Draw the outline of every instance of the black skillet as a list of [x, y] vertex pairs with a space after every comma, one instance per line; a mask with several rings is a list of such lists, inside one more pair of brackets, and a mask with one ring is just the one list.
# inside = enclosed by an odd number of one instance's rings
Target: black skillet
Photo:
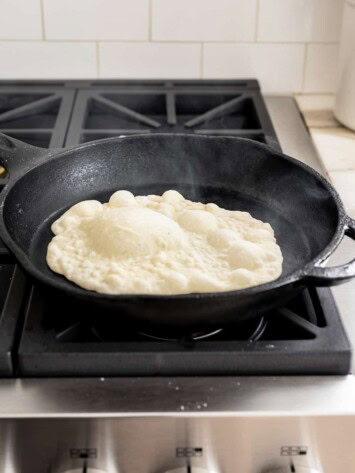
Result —
[[[331, 185], [311, 168], [264, 145], [242, 138], [158, 134], [101, 140], [63, 150], [47, 150], [33, 147], [4, 135], [0, 135], [0, 160], [9, 172], [9, 182], [0, 195], [0, 236], [27, 272], [40, 282], [97, 306], [99, 317], [127, 318], [140, 327], [155, 325], [189, 331], [223, 325], [250, 317], [283, 304], [309, 284], [325, 286], [339, 284], [355, 276], [355, 260], [339, 267], [327, 268], [321, 266], [338, 245], [345, 233], [355, 240], [355, 221], [346, 215], [340, 198]], [[46, 263], [46, 248], [52, 236], [50, 226], [64, 211], [77, 202], [88, 199], [106, 200], [113, 192], [120, 189], [127, 189], [136, 194], [160, 194], [168, 189], [176, 189], [189, 199], [216, 203], [224, 208], [249, 211], [254, 217], [271, 223], [284, 256], [283, 275], [276, 281], [246, 289], [228, 292], [171, 296], [148, 295], [104, 295], [85, 290], [51, 271]]]

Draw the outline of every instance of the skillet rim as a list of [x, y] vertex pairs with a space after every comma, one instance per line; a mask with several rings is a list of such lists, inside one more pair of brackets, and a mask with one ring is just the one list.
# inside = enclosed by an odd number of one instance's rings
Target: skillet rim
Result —
[[[12, 180], [10, 175], [9, 181], [0, 194], [0, 236], [16, 258], [17, 262], [33, 277], [43, 283], [61, 291], [69, 295], [94, 300], [121, 301], [143, 300], [170, 301], [178, 299], [194, 300], [199, 299], [232, 298], [240, 296], [250, 296], [262, 292], [266, 292], [296, 283], [302, 285], [303, 281], [314, 267], [318, 266], [330, 256], [338, 246], [344, 236], [347, 217], [344, 206], [339, 195], [333, 186], [318, 172], [306, 164], [294, 158], [276, 150], [267, 145], [248, 138], [231, 136], [195, 135], [184, 133], [156, 133], [152, 134], [141, 134], [106, 138], [97, 140], [63, 149], [51, 150], [42, 154], [38, 163], [17, 173]], [[134, 141], [138, 139], [155, 139], [155, 137], [170, 139], [175, 137], [202, 140], [235, 141], [246, 142], [257, 148], [270, 152], [278, 159], [285, 159], [293, 165], [301, 168], [310, 174], [324, 186], [335, 202], [338, 214], [338, 221], [333, 237], [325, 248], [314, 258], [301, 268], [288, 275], [266, 283], [246, 288], [229, 291], [164, 295], [152, 294], [104, 294], [82, 288], [64, 277], [53, 272], [53, 276], [48, 276], [36, 268], [28, 256], [11, 237], [7, 230], [3, 217], [6, 206], [6, 199], [10, 192], [25, 176], [41, 166], [60, 159], [65, 156], [76, 151], [97, 146], [106, 142]], [[69, 282], [71, 287], [66, 286]]]

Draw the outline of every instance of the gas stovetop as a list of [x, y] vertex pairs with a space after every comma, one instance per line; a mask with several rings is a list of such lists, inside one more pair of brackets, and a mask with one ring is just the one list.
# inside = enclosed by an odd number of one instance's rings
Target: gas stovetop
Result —
[[[114, 376], [166, 376], [215, 375], [348, 374], [352, 351], [330, 289], [309, 288], [286, 306], [271, 313], [260, 315], [251, 320], [210, 333], [198, 333], [188, 337], [171, 333], [141, 333], [134, 327], [114, 326], [95, 322], [91, 308], [31, 282], [25, 276], [5, 247], [0, 244], [0, 373], [1, 377]], [[242, 81], [125, 81], [0, 83], [0, 131], [35, 145], [52, 148], [62, 147], [113, 136], [146, 133], [167, 132], [241, 136], [264, 142], [277, 149], [281, 148], [256, 80]], [[6, 184], [7, 176], [3, 174], [0, 180], [2, 186]]]

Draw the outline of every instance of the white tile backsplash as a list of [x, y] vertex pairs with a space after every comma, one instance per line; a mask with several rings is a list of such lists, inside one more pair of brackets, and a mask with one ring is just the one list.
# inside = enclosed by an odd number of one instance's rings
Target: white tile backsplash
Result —
[[149, 0], [43, 0], [45, 28], [46, 38], [50, 39], [67, 40], [147, 40], [149, 27]]
[[257, 35], [258, 41], [287, 42], [335, 42], [339, 40], [343, 6], [343, 0], [259, 0], [259, 9]]
[[201, 48], [200, 44], [178, 43], [149, 43], [145, 42], [139, 43], [124, 43], [104, 42], [99, 44], [100, 60], [100, 77], [105, 78], [134, 78], [138, 77], [153, 78], [200, 78], [200, 70]]
[[263, 92], [274, 93], [286, 93], [294, 91], [300, 91], [302, 87], [302, 77], [305, 49], [304, 45], [296, 44], [224, 44], [213, 43], [204, 45], [203, 72], [203, 76], [207, 78], [244, 78], [257, 77], [261, 82]]
[[312, 0], [259, 0], [259, 10], [257, 36], [258, 41], [301, 42], [307, 42], [310, 38], [310, 33], [313, 19], [314, 3]]
[[42, 39], [41, 13], [40, 0], [0, 0], [0, 40], [3, 39], [11, 40], [16, 39], [29, 39], [31, 40]]
[[152, 0], [152, 36], [153, 40], [192, 41], [253, 41], [255, 36], [257, 0]]
[[335, 91], [336, 86], [338, 54], [338, 44], [311, 44], [307, 46], [307, 50], [305, 66], [305, 74], [303, 91], [307, 93], [312, 93], [317, 92], [326, 93]]
[[271, 93], [328, 93], [334, 91], [339, 34], [344, 0], [51, 0], [0, 0], [0, 27], [1, 59], [0, 78], [26, 79], [44, 77], [75, 78], [79, 77], [142, 78], [244, 78], [249, 77], [259, 79], [263, 91]]
[[20, 41], [12, 42], [0, 42], [0, 52], [1, 78], [12, 79], [17, 78], [40, 79], [73, 78], [96, 78], [96, 50], [95, 43], [91, 43], [45, 42], [35, 42], [37, 41], [25, 42]]

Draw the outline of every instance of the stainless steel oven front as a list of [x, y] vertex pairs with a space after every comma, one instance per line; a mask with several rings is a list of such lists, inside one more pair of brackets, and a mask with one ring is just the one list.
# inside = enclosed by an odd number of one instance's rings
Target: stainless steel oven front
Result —
[[147, 416], [112, 418], [33, 419], [3, 420], [0, 424], [0, 470], [4, 473], [67, 473], [71, 472], [104, 473], [161, 473], [176, 469], [176, 473], [201, 473], [205, 472], [226, 473], [292, 473], [351, 473], [355, 471], [355, 454], [354, 449], [355, 418], [327, 416], [314, 417], [224, 416], [210, 416], [206, 414], [197, 417]]

